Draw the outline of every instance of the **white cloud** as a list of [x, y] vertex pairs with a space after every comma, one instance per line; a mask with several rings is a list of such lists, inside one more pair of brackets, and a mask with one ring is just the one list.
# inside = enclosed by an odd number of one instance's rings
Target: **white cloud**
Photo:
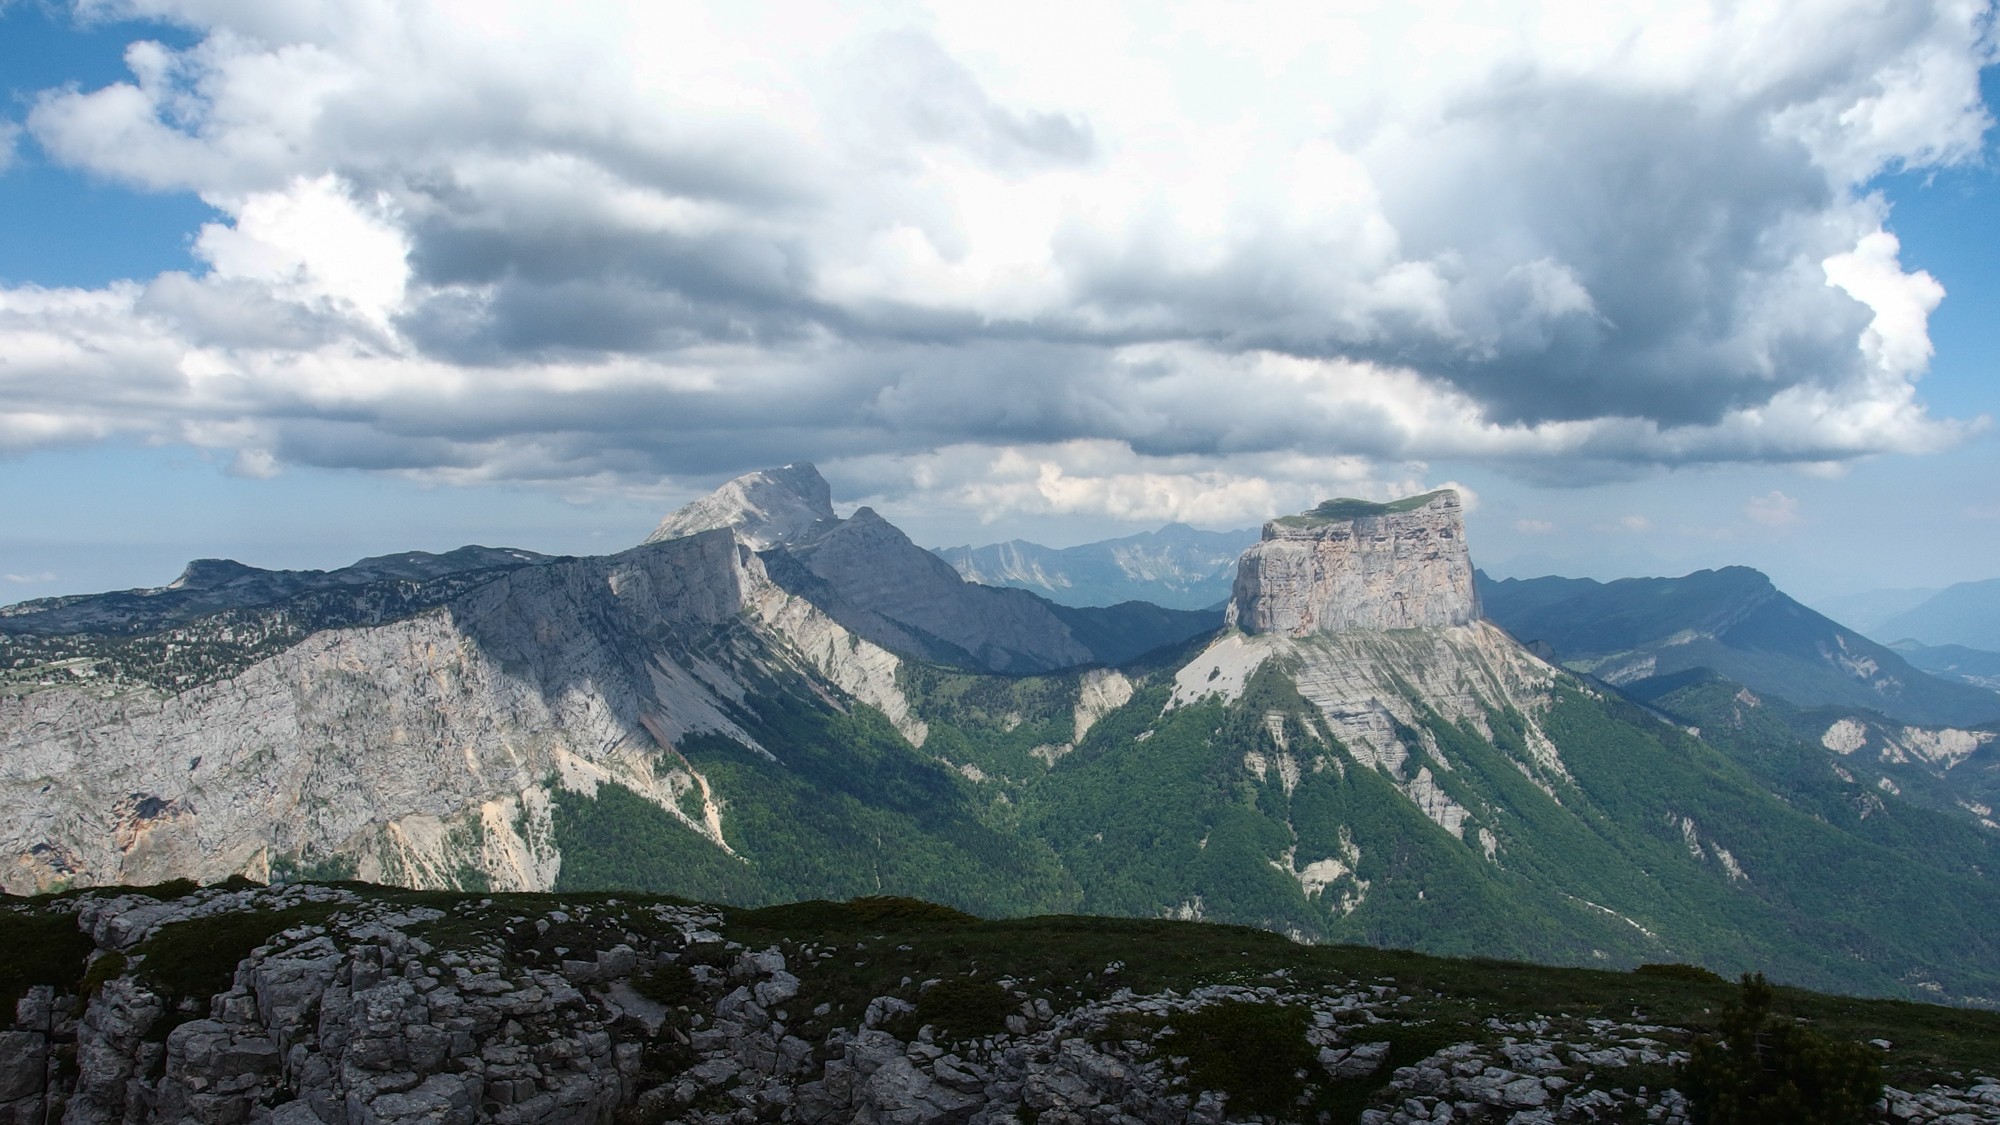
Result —
[[1215, 528], [1252, 527], [1275, 514], [1303, 510], [1336, 495], [1386, 500], [1426, 491], [1421, 465], [1402, 465], [1402, 475], [1383, 475], [1381, 465], [1364, 458], [1275, 454], [1142, 456], [1120, 441], [1080, 440], [1063, 443], [999, 447], [959, 445], [910, 456], [860, 456], [832, 463], [825, 468], [859, 503], [873, 503], [891, 514], [917, 496], [927, 513], [958, 511], [973, 515], [984, 523], [1035, 516], [1089, 516], [1118, 522], [1153, 523], [1177, 521]]
[[1756, 523], [1772, 528], [1783, 528], [1797, 525], [1801, 519], [1798, 500], [1778, 490], [1773, 490], [1766, 494], [1752, 497], [1742, 506], [1745, 517]]
[[372, 214], [349, 195], [335, 177], [329, 174], [312, 179], [296, 178], [281, 191], [253, 193], [230, 205], [234, 224], [205, 223], [193, 246], [196, 256], [211, 265], [210, 278], [216, 282], [242, 281], [263, 288], [280, 299], [308, 306], [319, 303], [356, 315], [383, 330], [403, 303], [408, 277], [406, 238], [387, 216]]
[[15, 122], [0, 120], [0, 174], [5, 174], [17, 158], [17, 147], [22, 128]]
[[241, 5], [211, 0], [85, 0], [83, 15], [163, 17], [201, 33], [191, 49], [133, 43], [124, 84], [42, 92], [27, 125], [53, 159], [150, 188], [199, 192], [224, 218], [190, 234], [205, 269], [86, 291], [0, 291], [0, 450], [136, 435], [240, 451], [244, 471], [307, 463], [479, 480], [633, 487], [793, 459], [904, 465], [980, 462], [993, 477], [938, 486], [940, 502], [1223, 522], [1307, 502], [1311, 474], [1270, 476], [1272, 463], [1352, 464], [1351, 481], [1419, 483], [1403, 466], [1453, 456], [1565, 481], [1665, 464], [1766, 460], [1829, 467], [1869, 454], [1939, 450], [1972, 427], [1930, 417], [1916, 396], [1941, 287], [1905, 266], [1867, 179], [1880, 169], [1972, 160], [1987, 123], [1976, 80], [1989, 51], [1978, 6], [1825, 0], [1770, 7], [1707, 3], [1384, 6], [1375, 12], [1305, 5], [1252, 20], [1220, 4], [851, 4], [719, 5], [462, 3]]
[[267, 450], [252, 448], [238, 449], [227, 471], [229, 475], [251, 479], [269, 479], [278, 475], [281, 469], [275, 457]]

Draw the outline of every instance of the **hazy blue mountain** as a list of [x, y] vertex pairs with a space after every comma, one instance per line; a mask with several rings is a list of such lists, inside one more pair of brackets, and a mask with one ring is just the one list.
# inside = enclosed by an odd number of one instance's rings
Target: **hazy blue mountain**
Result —
[[987, 585], [1027, 589], [1057, 603], [1074, 606], [1105, 606], [1135, 600], [1178, 609], [1201, 609], [1217, 606], [1228, 598], [1240, 553], [1258, 540], [1258, 530], [1211, 532], [1176, 523], [1151, 532], [1058, 549], [1019, 540], [979, 547], [964, 546], [933, 549], [967, 579]]
[[1878, 631], [1878, 626], [1894, 616], [1914, 608], [1940, 591], [1934, 588], [1884, 588], [1812, 600], [1811, 608], [1872, 638], [1888, 642], [1898, 638], [1885, 636]]
[[1878, 624], [1873, 634], [1888, 641], [1913, 639], [1927, 645], [1957, 645], [1988, 651], [2000, 651], [2000, 578], [1981, 581], [1959, 583], [1937, 593], [1910, 609], [1889, 616]]
[[1902, 656], [1782, 594], [1764, 574], [1748, 567], [1730, 567], [1673, 578], [1634, 578], [1602, 583], [1587, 579], [1551, 578], [1493, 580], [1481, 574], [1479, 588], [1485, 614], [1526, 644], [1544, 644], [1562, 664], [1616, 684], [1697, 668], [1708, 668], [1755, 691], [1776, 694], [1802, 707], [1837, 706], [1869, 709], [1908, 723], [1966, 726], [2000, 719], [2000, 694], [1933, 676], [1911, 665]]
[[1941, 677], [2000, 691], [2000, 653], [1954, 645], [1929, 646], [1913, 640], [1902, 640], [1889, 645], [1914, 666]]

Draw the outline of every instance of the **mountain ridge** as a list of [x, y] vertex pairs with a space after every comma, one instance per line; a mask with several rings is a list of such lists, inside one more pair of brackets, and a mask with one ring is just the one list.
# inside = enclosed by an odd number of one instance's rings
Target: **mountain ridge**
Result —
[[1694, 572], [1679, 578], [1635, 578], [1603, 583], [1588, 579], [1548, 578], [1493, 580], [1480, 573], [1477, 580], [1487, 615], [1523, 642], [1545, 642], [1561, 663], [1615, 684], [1705, 665], [1757, 691], [1774, 692], [1802, 705], [1838, 704], [1866, 708], [1910, 722], [1962, 725], [2000, 720], [2000, 695], [1969, 685], [1946, 681], [1911, 666], [1902, 656], [1785, 596], [1762, 572], [1739, 566]]
[[1228, 599], [1239, 553], [1258, 539], [1258, 530], [1203, 531], [1182, 523], [1170, 523], [1156, 530], [1058, 549], [1018, 539], [980, 547], [963, 546], [932, 549], [969, 580], [989, 585], [1027, 589], [1062, 605], [1102, 606], [1137, 600], [1177, 609], [1207, 609], [1220, 606]]
[[[283, 879], [353, 876], [420, 887], [508, 890], [642, 890], [742, 904], [891, 892], [1005, 916], [1070, 911], [1191, 917], [1250, 924], [1313, 942], [1355, 942], [1609, 967], [1682, 960], [1731, 973], [1757, 967], [1851, 991], [2000, 1003], [2000, 891], [1979, 871], [2000, 866], [1980, 828], [1881, 791], [1863, 821], [1808, 816], [1732, 753], [1540, 658], [1477, 613], [1460, 511], [1438, 501], [1285, 531], [1238, 559], [1248, 627], [1205, 631], [1138, 660], [999, 675], [971, 642], [1014, 626], [965, 608], [1038, 599], [966, 583], [873, 513], [793, 521], [756, 545], [741, 534], [726, 494], [673, 537], [609, 555], [512, 568], [403, 615], [316, 631], [202, 684], [165, 687], [78, 677], [51, 667], [0, 692], [0, 797], [20, 814], [0, 826], [0, 874], [9, 890], [240, 872]], [[1850, 757], [1786, 732], [1782, 746], [1840, 802], [1865, 794], [1832, 771]], [[899, 603], [921, 581], [948, 592], [958, 608]], [[1074, 623], [1040, 640], [1080, 644]]]
[[1887, 617], [1876, 626], [1876, 634], [1891, 642], [1910, 638], [1929, 645], [1956, 645], [1986, 651], [2000, 650], [2000, 578], [1959, 583], [1937, 592], [1915, 606]]

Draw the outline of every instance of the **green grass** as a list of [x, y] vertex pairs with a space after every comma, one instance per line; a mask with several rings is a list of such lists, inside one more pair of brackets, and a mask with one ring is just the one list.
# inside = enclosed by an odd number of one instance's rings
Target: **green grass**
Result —
[[1375, 502], [1352, 498], [1337, 498], [1326, 500], [1307, 512], [1278, 518], [1275, 522], [1288, 527], [1307, 527], [1417, 510], [1441, 496], [1445, 490], [1439, 490], [1390, 502]]
[[143, 957], [137, 974], [168, 1000], [170, 1010], [186, 999], [200, 1000], [229, 989], [236, 966], [254, 950], [282, 931], [300, 925], [322, 922], [340, 909], [339, 904], [313, 903], [278, 911], [229, 912], [166, 924], [133, 950]]

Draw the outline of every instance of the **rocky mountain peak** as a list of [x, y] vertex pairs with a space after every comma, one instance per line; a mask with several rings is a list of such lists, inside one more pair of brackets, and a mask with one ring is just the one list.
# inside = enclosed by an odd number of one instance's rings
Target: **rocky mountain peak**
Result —
[[763, 551], [792, 541], [837, 522], [831, 502], [831, 488], [812, 463], [802, 462], [751, 472], [728, 481], [713, 492], [670, 513], [644, 541], [653, 544], [727, 526], [755, 550]]
[[1310, 511], [1266, 522], [1261, 541], [1241, 555], [1227, 620], [1246, 632], [1299, 636], [1355, 630], [1430, 628], [1471, 623], [1480, 614], [1457, 492], [1445, 489], [1386, 503], [1343, 498], [1328, 500]]
[[222, 586], [238, 579], [265, 573], [257, 568], [229, 559], [204, 558], [192, 560], [178, 577], [166, 588], [174, 590], [203, 590]]

